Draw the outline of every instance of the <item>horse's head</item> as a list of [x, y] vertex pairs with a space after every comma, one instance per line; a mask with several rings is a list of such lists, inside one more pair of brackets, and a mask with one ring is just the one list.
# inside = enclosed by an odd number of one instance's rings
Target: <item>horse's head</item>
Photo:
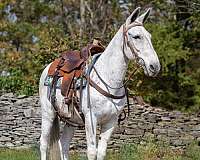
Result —
[[148, 17], [150, 13], [151, 9], [148, 9], [145, 13], [138, 17], [138, 16], [140, 12], [140, 8], [138, 8], [133, 11], [133, 13], [127, 18], [126, 22], [123, 26], [123, 37], [124, 35], [123, 42], [123, 51], [127, 58], [132, 60], [135, 59], [138, 64], [143, 67], [144, 71], [145, 74], [149, 76], [155, 76], [159, 73], [160, 69], [160, 63], [157, 55], [153, 47], [151, 40], [151, 34], [145, 29], [143, 25]]

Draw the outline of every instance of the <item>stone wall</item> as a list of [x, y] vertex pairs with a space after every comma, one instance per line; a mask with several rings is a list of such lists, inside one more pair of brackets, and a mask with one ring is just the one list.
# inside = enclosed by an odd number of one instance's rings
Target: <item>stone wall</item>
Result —
[[[116, 129], [109, 143], [109, 148], [118, 148], [123, 143], [139, 143], [143, 141], [148, 138], [153, 138], [157, 140], [161, 140], [168, 143], [174, 147], [180, 147], [182, 148], [194, 140], [200, 141], [200, 115], [190, 115], [186, 114], [176, 111], [171, 112], [158, 108], [147, 106], [136, 105], [131, 107], [131, 113], [129, 117]], [[15, 96], [11, 93], [0, 96], [0, 147], [28, 147], [33, 145], [37, 145], [39, 141], [41, 120], [39, 101], [38, 96], [25, 97], [23, 96]], [[73, 149], [85, 149], [85, 134], [84, 130], [78, 129], [73, 140], [71, 147]]]

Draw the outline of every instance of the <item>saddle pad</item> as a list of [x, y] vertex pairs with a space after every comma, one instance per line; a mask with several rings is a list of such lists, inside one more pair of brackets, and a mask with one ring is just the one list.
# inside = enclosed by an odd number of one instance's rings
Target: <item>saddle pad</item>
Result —
[[[47, 75], [44, 82], [44, 86], [49, 86], [50, 87], [52, 83], [53, 78], [54, 77], [50, 76]], [[56, 87], [57, 89], [61, 89], [61, 79], [60, 77], [56, 83]]]
[[[46, 76], [44, 83], [44, 86], [49, 86], [50, 88], [53, 79], [52, 76]], [[75, 83], [75, 86], [76, 90], [80, 89], [81, 83], [81, 78], [78, 78]], [[56, 89], [61, 89], [61, 78], [59, 78], [56, 85]], [[83, 78], [83, 83], [82, 87], [84, 88], [85, 87], [87, 82], [86, 78]]]
[[[75, 89], [78, 90], [79, 90], [81, 86], [81, 78], [78, 78], [75, 83]], [[82, 88], [86, 87], [87, 82], [86, 78], [82, 78], [84, 79], [82, 81], [83, 81]]]

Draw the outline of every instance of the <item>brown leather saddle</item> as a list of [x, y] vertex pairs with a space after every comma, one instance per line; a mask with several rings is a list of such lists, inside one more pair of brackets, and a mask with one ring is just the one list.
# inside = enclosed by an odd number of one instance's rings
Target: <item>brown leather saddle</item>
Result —
[[[48, 71], [48, 76], [52, 76], [53, 78], [54, 79], [63, 78], [61, 84], [61, 93], [65, 98], [67, 100], [66, 103], [71, 103], [72, 98], [75, 91], [74, 84], [74, 80], [80, 77], [83, 73], [84, 68], [89, 57], [95, 55], [95, 54], [103, 52], [105, 48], [103, 46], [98, 40], [94, 40], [92, 44], [90, 44], [85, 47], [80, 51], [69, 51], [62, 53], [60, 57], [54, 60], [50, 66], [49, 70]], [[53, 81], [52, 84], [54, 81], [53, 79]]]
[[63, 77], [61, 84], [61, 92], [64, 97], [67, 97], [72, 84], [73, 79], [80, 76], [82, 71], [82, 67], [81, 66], [83, 65], [84, 61], [80, 56], [80, 52], [78, 51], [69, 51], [61, 54], [61, 57], [54, 60], [50, 66], [49, 70], [48, 71], [48, 76], [52, 76], [54, 78], [59, 78]]

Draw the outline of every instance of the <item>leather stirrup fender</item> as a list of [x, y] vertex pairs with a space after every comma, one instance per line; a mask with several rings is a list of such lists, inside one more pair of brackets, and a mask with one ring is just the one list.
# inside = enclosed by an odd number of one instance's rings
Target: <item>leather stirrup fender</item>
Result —
[[61, 93], [64, 97], [68, 97], [68, 95], [71, 85], [72, 84], [75, 73], [75, 70], [67, 74], [64, 74], [64, 76], [62, 80]]

